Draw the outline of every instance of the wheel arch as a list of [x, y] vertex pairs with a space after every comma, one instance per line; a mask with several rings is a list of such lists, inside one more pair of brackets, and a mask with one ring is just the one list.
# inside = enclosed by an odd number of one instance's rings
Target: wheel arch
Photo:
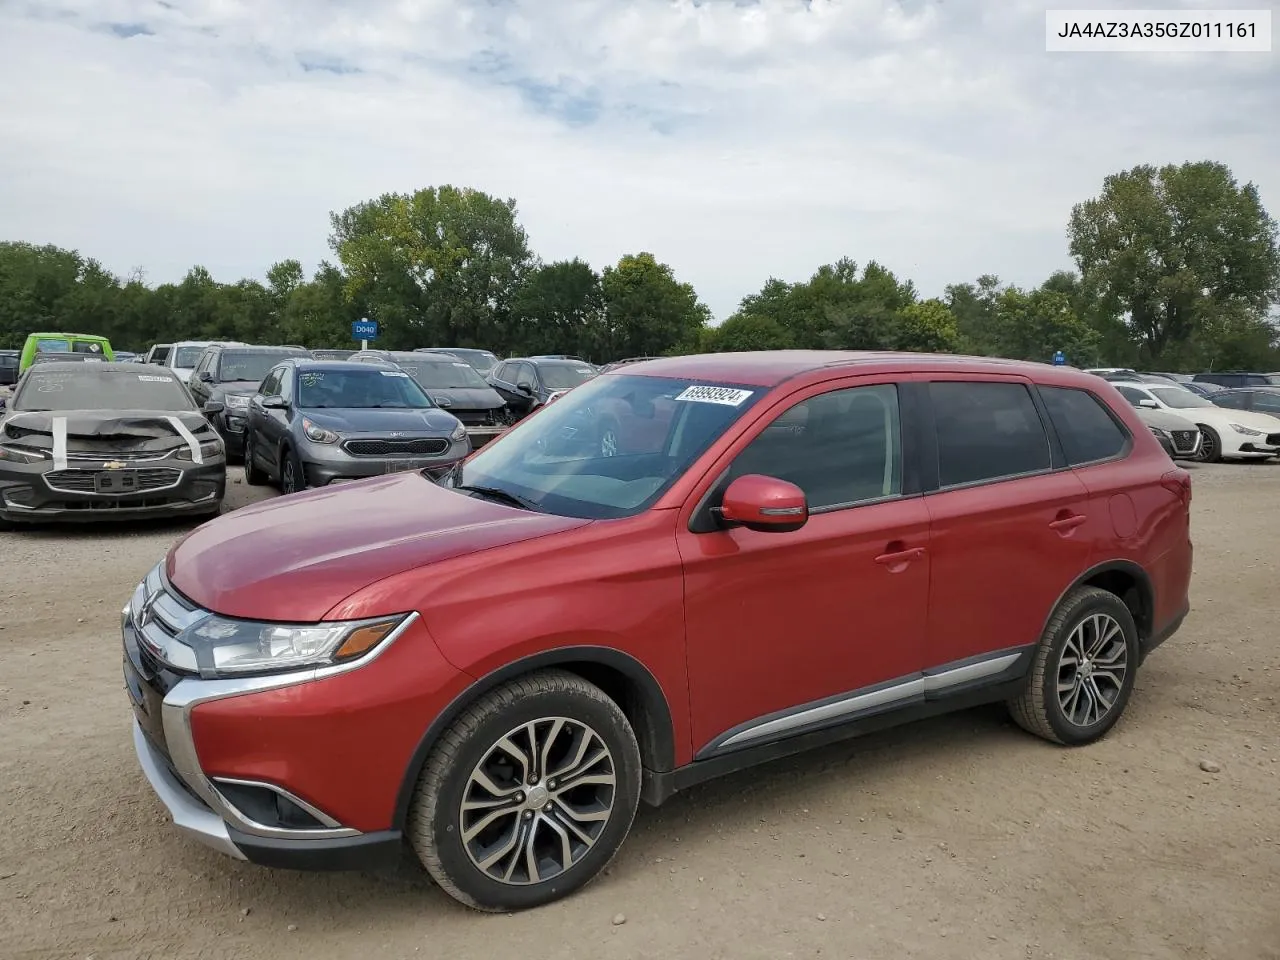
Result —
[[675, 740], [670, 707], [660, 684], [646, 666], [632, 656], [612, 648], [582, 645], [558, 648], [519, 659], [476, 680], [460, 694], [431, 722], [414, 751], [404, 774], [396, 802], [394, 828], [403, 830], [420, 774], [433, 747], [450, 724], [475, 700], [499, 686], [521, 676], [549, 668], [568, 671], [601, 688], [623, 711], [634, 730], [639, 745], [643, 769], [659, 773], [668, 773], [675, 767]]
[[1154, 628], [1155, 599], [1153, 586], [1147, 572], [1138, 564], [1130, 560], [1114, 559], [1094, 565], [1084, 572], [1063, 591], [1046, 617], [1042, 633], [1066, 598], [1078, 588], [1090, 586], [1105, 590], [1115, 595], [1124, 602], [1132, 615], [1141, 641], [1149, 638]]

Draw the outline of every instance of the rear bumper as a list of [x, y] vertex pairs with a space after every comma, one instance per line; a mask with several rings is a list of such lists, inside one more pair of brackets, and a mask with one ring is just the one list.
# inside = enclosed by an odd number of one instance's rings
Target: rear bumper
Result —
[[1140, 645], [1140, 659], [1144, 660], [1152, 651], [1161, 645], [1178, 631], [1189, 613], [1190, 607], [1189, 602], [1174, 618], [1142, 641]]

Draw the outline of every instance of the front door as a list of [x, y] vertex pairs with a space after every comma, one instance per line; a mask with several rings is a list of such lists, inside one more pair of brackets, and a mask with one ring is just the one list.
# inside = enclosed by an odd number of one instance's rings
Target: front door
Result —
[[791, 533], [763, 533], [737, 528], [691, 533], [685, 520], [676, 525], [685, 578], [687, 655], [694, 752], [701, 756], [782, 739], [905, 704], [920, 697], [929, 578], [928, 513], [920, 495], [904, 489], [898, 385], [855, 380], [803, 391], [786, 407], [767, 414], [713, 471], [722, 494], [725, 475], [766, 474], [794, 483], [806, 492], [811, 514], [806, 526]]
[[936, 422], [938, 490], [925, 497], [931, 524], [932, 581], [929, 602], [928, 652], [929, 668], [959, 666], [958, 661], [979, 661], [966, 665], [965, 682], [994, 678], [1017, 664], [1012, 651], [1038, 641], [1051, 611], [1075, 578], [1087, 569], [1098, 539], [1112, 536], [1110, 518], [1099, 514], [1083, 481], [1063, 463], [1054, 463], [1049, 436], [1027, 383], [1018, 378], [988, 378], [929, 383], [928, 391]]

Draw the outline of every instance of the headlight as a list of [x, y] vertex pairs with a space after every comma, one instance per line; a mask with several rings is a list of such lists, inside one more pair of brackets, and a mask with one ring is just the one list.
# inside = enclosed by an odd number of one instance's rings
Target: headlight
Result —
[[1148, 428], [1156, 437], [1166, 439], [1171, 439], [1169, 432], [1157, 427], [1152, 426]]
[[306, 437], [313, 442], [322, 443], [335, 443], [340, 439], [337, 433], [324, 428], [318, 425], [306, 418], [303, 418], [303, 426]]
[[1260, 437], [1265, 435], [1264, 431], [1255, 430], [1236, 423], [1231, 423], [1230, 426], [1234, 431], [1244, 436]]
[[215, 615], [202, 620], [179, 635], [178, 640], [192, 647], [202, 677], [288, 671], [347, 662], [368, 653], [389, 636], [405, 619], [405, 615], [371, 620], [305, 625], [286, 625], [234, 620]]
[[[200, 441], [199, 448], [202, 459], [207, 459], [222, 456], [225, 451], [224, 443], [219, 439]], [[176, 458], [180, 460], [189, 461], [193, 459], [189, 446], [184, 446], [177, 451]]]
[[248, 409], [250, 401], [249, 396], [233, 395], [225, 395], [225, 405], [228, 410], [233, 410], [244, 411]]
[[43, 451], [0, 445], [0, 461], [28, 464], [41, 462], [47, 459]]
[[460, 422], [451, 435], [451, 439], [456, 442], [460, 442], [467, 439], [467, 434], [466, 427]]

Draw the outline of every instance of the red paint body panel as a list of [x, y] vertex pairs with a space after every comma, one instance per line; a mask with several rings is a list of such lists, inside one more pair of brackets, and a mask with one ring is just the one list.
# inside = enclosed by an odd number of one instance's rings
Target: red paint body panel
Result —
[[322, 680], [200, 704], [192, 710], [192, 732], [200, 762], [207, 775], [267, 781], [282, 786], [347, 825], [366, 832], [392, 828], [398, 790], [415, 748], [430, 721], [472, 681], [445, 661], [420, 622], [411, 626], [382, 654], [362, 668]]
[[[228, 616], [287, 622], [314, 622], [351, 593], [386, 577], [448, 559], [581, 526], [589, 521], [519, 511], [449, 491], [416, 474], [399, 474], [332, 488], [322, 488], [246, 507], [201, 526], [169, 552], [166, 572], [175, 587], [198, 605]], [[379, 613], [407, 612], [412, 607], [400, 606]]]

